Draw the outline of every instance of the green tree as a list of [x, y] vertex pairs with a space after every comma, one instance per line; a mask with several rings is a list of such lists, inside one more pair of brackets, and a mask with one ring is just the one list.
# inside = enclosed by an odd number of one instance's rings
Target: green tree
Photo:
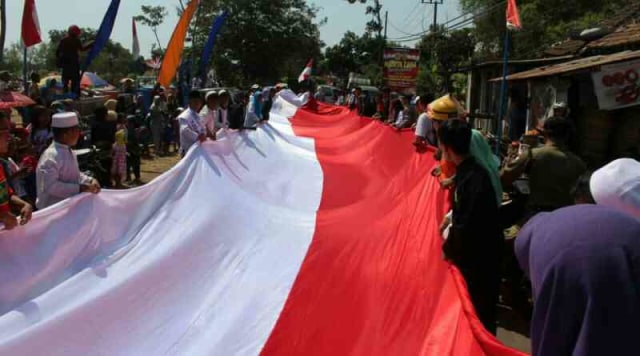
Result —
[[[212, 62], [223, 82], [240, 85], [255, 81], [270, 83], [289, 77], [297, 77], [300, 70], [310, 58], [320, 58], [322, 44], [316, 17], [318, 9], [307, 4], [305, 0], [280, 0], [266, 1], [244, 0], [203, 0], [200, 5], [199, 13], [196, 17], [192, 35], [195, 58], [195, 69], [212, 23], [212, 19], [224, 10], [229, 11], [229, 16], [219, 35]], [[190, 48], [186, 50], [185, 56], [189, 55]]]
[[446, 32], [443, 27], [438, 30], [432, 32], [422, 38], [417, 47], [421, 52], [421, 67], [425, 73], [420, 78], [419, 87], [423, 90], [429, 92], [436, 93], [452, 91], [454, 87], [452, 84], [453, 74], [457, 72], [463, 67], [469, 64], [470, 60], [473, 56], [476, 45], [476, 39], [474, 33], [471, 29], [463, 29]]
[[383, 80], [379, 57], [380, 50], [384, 45], [384, 39], [374, 37], [371, 33], [366, 32], [361, 36], [356, 35], [354, 32], [348, 31], [344, 35], [340, 42], [333, 46], [326, 48], [325, 53], [324, 67], [328, 72], [341, 78], [346, 79], [350, 72], [354, 72], [363, 74], [369, 78], [377, 85], [381, 85]]
[[150, 27], [155, 36], [157, 43], [158, 47], [162, 52], [162, 45], [159, 39], [158, 32], [158, 27], [163, 23], [165, 18], [168, 14], [164, 6], [156, 6], [142, 5], [141, 8], [142, 14], [135, 17], [135, 20], [140, 22], [146, 26]]
[[[552, 44], [567, 38], [571, 32], [579, 32], [590, 26], [595, 26], [621, 9], [628, 5], [628, 0], [520, 0], [518, 4], [523, 29], [512, 34], [512, 58], [534, 58], [540, 56], [545, 49]], [[506, 29], [505, 8], [504, 2], [492, 0], [461, 0], [462, 11], [475, 13], [474, 30], [478, 43], [478, 57], [495, 59], [500, 58], [504, 35]]]

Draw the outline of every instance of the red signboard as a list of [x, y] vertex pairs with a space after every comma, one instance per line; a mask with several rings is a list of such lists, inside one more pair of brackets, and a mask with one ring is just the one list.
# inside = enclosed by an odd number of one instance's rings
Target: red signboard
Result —
[[419, 70], [419, 61], [420, 53], [418, 49], [402, 48], [386, 48], [384, 52], [384, 76], [386, 84], [391, 90], [403, 93], [410, 93], [415, 94], [418, 74]]

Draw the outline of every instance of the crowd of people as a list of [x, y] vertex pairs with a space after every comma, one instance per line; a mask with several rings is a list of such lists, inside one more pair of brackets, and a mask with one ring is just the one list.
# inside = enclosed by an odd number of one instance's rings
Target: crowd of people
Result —
[[[585, 163], [569, 149], [574, 127], [562, 107], [543, 123], [534, 134], [528, 133], [503, 161], [495, 155], [485, 135], [471, 126], [462, 105], [450, 95], [436, 99], [431, 95], [393, 97], [387, 88], [375, 98], [374, 112], [365, 104], [360, 88], [356, 88], [344, 102], [346, 106], [396, 129], [414, 129], [416, 154], [433, 154], [439, 165], [431, 172], [443, 188], [451, 191], [451, 212], [442, 220], [443, 254], [464, 276], [472, 302], [481, 321], [489, 332], [497, 332], [497, 305], [505, 265], [516, 264], [524, 275], [506, 276], [512, 280], [525, 276], [530, 278], [535, 307], [532, 318], [532, 341], [535, 354], [565, 354], [581, 350], [602, 350], [612, 344], [621, 350], [634, 339], [627, 336], [632, 330], [640, 330], [640, 296], [637, 290], [640, 272], [640, 162], [632, 159], [617, 160], [593, 173], [588, 172]], [[231, 94], [226, 90], [190, 91], [186, 108], [179, 107], [175, 95], [157, 86], [153, 94], [153, 105], [146, 111], [139, 96], [132, 106], [112, 99], [95, 110], [90, 138], [99, 153], [102, 176], [90, 177], [80, 171], [77, 158], [72, 149], [82, 137], [80, 116], [69, 101], [47, 103], [46, 90], [31, 93], [40, 104], [29, 109], [29, 125], [22, 129], [13, 127], [7, 113], [0, 113], [0, 219], [7, 230], [28, 223], [35, 208], [43, 209], [82, 192], [98, 194], [103, 186], [125, 189], [126, 184], [140, 184], [140, 160], [143, 155], [179, 154], [183, 157], [195, 143], [214, 140], [220, 129], [253, 129], [268, 120], [275, 95], [284, 88], [253, 85], [247, 94], [233, 99], [240, 102], [241, 112], [231, 110]], [[522, 227], [512, 250], [505, 249], [504, 229], [515, 224]], [[523, 180], [528, 183], [525, 194], [519, 194]], [[520, 195], [522, 204], [514, 204]]]
[[[451, 210], [442, 223], [440, 231], [444, 239], [443, 250], [445, 258], [457, 267], [465, 279], [472, 302], [479, 318], [487, 330], [495, 334], [497, 329], [497, 307], [502, 279], [516, 278], [503, 268], [514, 262], [520, 269], [520, 276], [530, 278], [534, 307], [530, 325], [534, 355], [565, 354], [601, 354], [613, 350], [617, 354], [626, 354], [637, 349], [633, 335], [640, 327], [640, 295], [637, 290], [640, 276], [640, 162], [628, 158], [616, 160], [592, 173], [588, 172], [585, 163], [570, 150], [574, 130], [565, 106], [557, 105], [553, 115], [544, 121], [533, 134], [529, 133], [503, 161], [494, 154], [485, 135], [471, 127], [461, 104], [453, 97], [448, 95], [430, 102], [419, 97], [415, 101], [418, 118], [405, 123], [401, 114], [393, 117], [394, 109], [391, 105], [385, 122], [402, 123], [396, 127], [415, 127], [415, 149], [419, 154], [432, 153], [439, 163], [431, 174], [440, 180], [441, 188], [451, 190]], [[513, 245], [505, 244], [504, 229], [515, 224], [522, 227]], [[523, 181], [528, 183], [522, 204], [512, 204], [518, 191], [514, 186]], [[407, 100], [401, 98], [402, 110], [408, 114]]]

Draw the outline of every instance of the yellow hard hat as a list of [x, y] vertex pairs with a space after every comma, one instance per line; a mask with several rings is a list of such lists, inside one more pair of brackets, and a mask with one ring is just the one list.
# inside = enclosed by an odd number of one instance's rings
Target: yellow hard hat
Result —
[[432, 120], [445, 121], [451, 118], [454, 118], [458, 116], [458, 107], [453, 99], [449, 95], [445, 95], [429, 104], [428, 111], [428, 115]]

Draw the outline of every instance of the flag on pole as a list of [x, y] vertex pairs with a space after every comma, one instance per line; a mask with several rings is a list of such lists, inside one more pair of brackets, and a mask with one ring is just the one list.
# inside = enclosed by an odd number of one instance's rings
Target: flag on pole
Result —
[[37, 12], [35, 4], [35, 0], [25, 0], [24, 7], [22, 23], [22, 41], [25, 48], [27, 48], [42, 42], [41, 34]]
[[516, 3], [516, 0], [507, 0], [506, 24], [509, 30], [518, 30], [522, 28], [519, 14]]
[[226, 19], [228, 15], [228, 11], [225, 11], [215, 19], [209, 34], [209, 36], [202, 55], [200, 62], [199, 74], [203, 81], [204, 82], [206, 78], [207, 68], [211, 57], [211, 53], [215, 45], [216, 38]]
[[133, 58], [137, 60], [140, 56], [140, 46], [137, 31], [135, 18], [132, 18], [132, 29], [133, 39], [132, 50]]
[[112, 0], [112, 1], [104, 17], [91, 50], [88, 55], [83, 66], [83, 72], [87, 70], [90, 65], [104, 48], [108, 42], [111, 35], [118, 11], [120, 3], [120, 0]]
[[299, 83], [309, 79], [311, 75], [312, 71], [313, 63], [313, 59], [310, 59], [306, 66], [299, 77], [298, 80]]
[[158, 82], [163, 86], [168, 87], [174, 78], [177, 70], [180, 64], [182, 54], [184, 47], [184, 41], [192, 18], [199, 4], [199, 0], [192, 0], [184, 11], [178, 22], [167, 47], [160, 71], [158, 75]]

